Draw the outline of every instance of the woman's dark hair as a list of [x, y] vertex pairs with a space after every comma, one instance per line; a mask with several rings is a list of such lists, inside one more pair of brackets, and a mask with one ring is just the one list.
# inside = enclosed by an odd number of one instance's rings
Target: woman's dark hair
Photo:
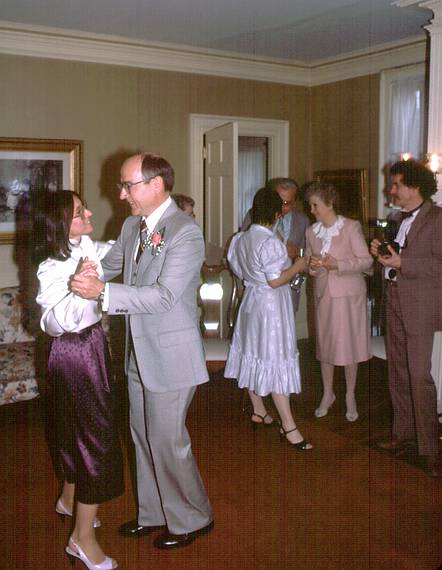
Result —
[[402, 180], [404, 185], [410, 188], [418, 188], [423, 199], [426, 200], [437, 191], [437, 186], [435, 174], [425, 166], [418, 161], [410, 159], [406, 161], [404, 160], [394, 163], [390, 168], [390, 175], [402, 175]]
[[52, 258], [58, 260], [66, 260], [70, 255], [71, 250], [69, 240], [69, 235], [73, 217], [74, 205], [74, 195], [81, 201], [80, 195], [72, 191], [62, 190], [55, 190], [53, 191], [46, 191], [36, 192], [32, 199], [32, 212], [34, 239], [33, 261], [38, 264], [48, 258]]
[[314, 196], [318, 196], [322, 201], [326, 205], [335, 207], [338, 199], [338, 194], [336, 188], [331, 184], [324, 183], [318, 182], [313, 182], [305, 189], [304, 194], [305, 200], [307, 201]]
[[264, 187], [257, 191], [254, 197], [251, 217], [252, 219], [252, 223], [270, 225], [274, 224], [275, 220], [275, 214], [280, 213], [283, 205], [283, 201], [277, 192], [266, 187]]

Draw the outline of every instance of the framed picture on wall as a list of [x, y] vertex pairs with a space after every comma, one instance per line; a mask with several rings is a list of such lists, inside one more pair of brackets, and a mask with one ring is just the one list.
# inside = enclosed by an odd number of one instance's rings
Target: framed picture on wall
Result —
[[338, 190], [338, 200], [336, 206], [337, 213], [347, 217], [359, 220], [365, 227], [368, 223], [368, 214], [369, 210], [368, 197], [368, 174], [366, 169], [342, 169], [338, 170], [330, 170], [318, 171], [314, 173], [314, 179], [319, 182], [333, 185]]
[[82, 142], [77, 140], [50, 139], [0, 138], [0, 244], [13, 244], [16, 227], [16, 211], [21, 201], [29, 197], [31, 192], [40, 191], [49, 191], [55, 189], [74, 190], [82, 197]]

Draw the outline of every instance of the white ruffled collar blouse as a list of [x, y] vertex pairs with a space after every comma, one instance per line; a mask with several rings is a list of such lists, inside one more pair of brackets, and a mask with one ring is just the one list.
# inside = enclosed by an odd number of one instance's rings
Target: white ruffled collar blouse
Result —
[[331, 245], [332, 238], [338, 236], [344, 224], [344, 217], [338, 214], [336, 220], [332, 226], [327, 227], [321, 222], [317, 222], [313, 224], [312, 229], [317, 238], [321, 240], [322, 246], [320, 253], [322, 257], [323, 256], [328, 253]]

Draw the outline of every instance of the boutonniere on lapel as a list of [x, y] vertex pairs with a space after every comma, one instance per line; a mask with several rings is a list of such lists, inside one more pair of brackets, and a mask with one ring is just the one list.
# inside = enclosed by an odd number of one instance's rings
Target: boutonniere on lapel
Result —
[[165, 230], [165, 226], [163, 228], [155, 232], [153, 232], [147, 235], [145, 243], [145, 247], [150, 249], [152, 256], [158, 256], [161, 252], [165, 244], [164, 236]]

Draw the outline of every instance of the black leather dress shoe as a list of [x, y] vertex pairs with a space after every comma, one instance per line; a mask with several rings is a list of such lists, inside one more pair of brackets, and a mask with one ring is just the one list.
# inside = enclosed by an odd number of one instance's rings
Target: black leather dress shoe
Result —
[[206, 534], [212, 530], [214, 525], [213, 521], [204, 527], [195, 531], [189, 533], [176, 535], [171, 533], [167, 532], [161, 535], [154, 540], [154, 546], [160, 549], [170, 549], [183, 547], [188, 545], [194, 541], [198, 537], [202, 535]]
[[131, 537], [135, 538], [147, 535], [157, 530], [164, 528], [165, 525], [157, 526], [143, 526], [139, 524], [137, 520], [132, 520], [121, 525], [118, 530], [119, 534], [125, 537]]

